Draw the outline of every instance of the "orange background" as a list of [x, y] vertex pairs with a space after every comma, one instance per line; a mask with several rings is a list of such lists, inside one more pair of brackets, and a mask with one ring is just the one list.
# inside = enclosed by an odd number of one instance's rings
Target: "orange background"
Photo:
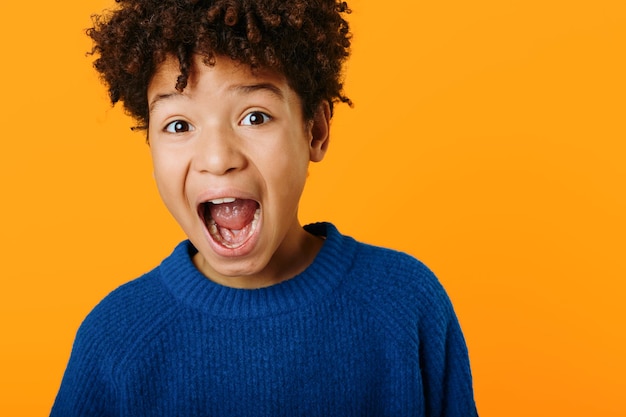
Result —
[[[345, 87], [356, 107], [339, 106], [333, 124], [331, 151], [325, 161], [314, 166], [301, 207], [302, 221], [328, 220], [361, 240], [408, 251], [423, 260], [437, 273], [455, 303], [471, 354], [480, 416], [625, 416], [626, 288], [626, 117], [626, 8], [623, 1], [474, 0], [377, 2], [353, 0], [354, 47]], [[131, 122], [118, 107], [112, 109], [86, 55], [91, 43], [81, 32], [90, 24], [89, 15], [113, 4], [112, 0], [62, 2], [40, 1], [2, 2], [0, 17], [2, 120], [0, 162], [2, 288], [0, 292], [1, 341], [0, 416], [47, 416], [67, 361], [75, 331], [86, 314], [109, 291], [155, 266], [183, 236], [160, 202], [153, 183], [148, 152], [141, 133], [130, 133]]]

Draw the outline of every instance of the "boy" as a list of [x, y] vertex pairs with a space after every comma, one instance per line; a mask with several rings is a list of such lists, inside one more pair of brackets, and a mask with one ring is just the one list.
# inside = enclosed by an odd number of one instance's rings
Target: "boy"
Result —
[[340, 74], [350, 46], [346, 3], [333, 0], [118, 0], [120, 9], [97, 19], [89, 34], [95, 42], [96, 68], [108, 86], [112, 102], [122, 101], [127, 111], [147, 130], [157, 186], [165, 204], [188, 236], [158, 268], [112, 292], [87, 316], [77, 335], [69, 363], [51, 414], [55, 417], [99, 416], [476, 416], [466, 346], [451, 305], [439, 282], [426, 267], [408, 255], [359, 243], [324, 223], [301, 227], [296, 216], [309, 162], [322, 160], [328, 147], [329, 125], [334, 103], [350, 101], [343, 95]]

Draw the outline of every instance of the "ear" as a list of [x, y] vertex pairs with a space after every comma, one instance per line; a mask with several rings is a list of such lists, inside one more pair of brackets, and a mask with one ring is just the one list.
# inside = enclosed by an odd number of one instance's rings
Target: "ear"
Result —
[[319, 162], [323, 159], [328, 148], [330, 128], [330, 105], [325, 99], [319, 106], [310, 125], [310, 141], [309, 145], [310, 149], [310, 161], [315, 162]]

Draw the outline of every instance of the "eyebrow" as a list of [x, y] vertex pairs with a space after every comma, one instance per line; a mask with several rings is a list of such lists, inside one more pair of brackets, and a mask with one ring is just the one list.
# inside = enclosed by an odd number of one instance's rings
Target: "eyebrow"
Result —
[[159, 94], [151, 101], [150, 102], [148, 106], [149, 113], [153, 113], [152, 112], [157, 104], [162, 101], [170, 98], [179, 96], [183, 97], [181, 93], [175, 92], [177, 93], [173, 93]]
[[[251, 94], [258, 91], [266, 91], [280, 100], [285, 100], [285, 95], [281, 89], [272, 83], [261, 83], [257, 84], [234, 85], [227, 90], [229, 91], [233, 91], [239, 94], [244, 95]], [[159, 94], [150, 101], [148, 108], [151, 114], [155, 107], [159, 102], [175, 97], [183, 97], [184, 95], [178, 92]]]
[[282, 90], [275, 85], [271, 83], [258, 83], [260, 84], [240, 85], [235, 85], [228, 89], [243, 94], [249, 94], [253, 93], [257, 91], [267, 91], [281, 100], [285, 100], [285, 97]]

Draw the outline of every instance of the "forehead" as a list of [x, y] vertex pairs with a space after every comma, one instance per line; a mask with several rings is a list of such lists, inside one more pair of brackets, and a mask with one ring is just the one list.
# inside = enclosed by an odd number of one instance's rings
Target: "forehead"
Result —
[[[286, 78], [280, 72], [265, 68], [253, 69], [248, 65], [224, 56], [217, 56], [212, 64], [207, 64], [202, 56], [197, 55], [193, 56], [189, 70], [187, 86], [184, 90], [193, 90], [201, 83], [209, 79], [219, 80], [220, 84], [225, 87], [232, 84], [242, 84], [271, 83], [280, 88], [289, 88]], [[181, 72], [179, 60], [171, 55], [158, 65], [148, 86], [148, 95], [156, 89], [174, 89]]]
[[207, 64], [201, 56], [195, 55], [191, 63], [187, 85], [183, 91], [176, 90], [177, 79], [181, 74], [179, 60], [171, 55], [158, 66], [149, 84], [147, 93], [149, 114], [151, 114], [164, 102], [168, 102], [172, 99], [197, 100], [215, 100], [242, 99], [246, 96], [260, 97], [259, 94], [279, 102], [295, 111], [302, 112], [302, 102], [299, 96], [289, 85], [285, 76], [279, 72], [268, 69], [252, 69], [249, 65], [241, 63], [224, 56], [217, 56], [212, 64]]

